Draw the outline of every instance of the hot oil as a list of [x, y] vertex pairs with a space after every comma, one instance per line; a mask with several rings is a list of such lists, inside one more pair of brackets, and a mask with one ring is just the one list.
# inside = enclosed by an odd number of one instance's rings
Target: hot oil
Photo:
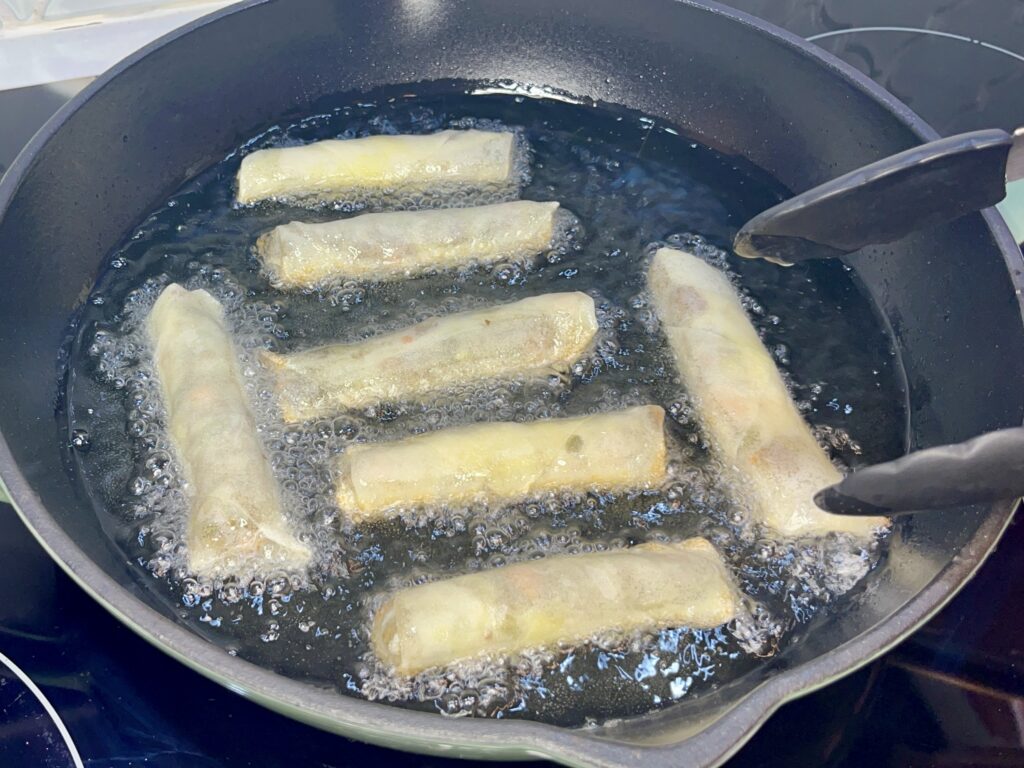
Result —
[[[881, 544], [864, 549], [845, 539], [777, 543], [760, 533], [728, 499], [648, 303], [643, 277], [652, 242], [680, 245], [733, 272], [752, 317], [787, 377], [796, 401], [838, 463], [848, 466], [890, 458], [902, 450], [903, 397], [889, 340], [851, 274], [838, 263], [809, 263], [788, 269], [736, 259], [722, 250], [745, 219], [778, 201], [781, 190], [742, 165], [635, 113], [501, 95], [404, 97], [402, 90], [331, 107], [266, 132], [190, 182], [145, 221], [109, 262], [84, 310], [68, 378], [68, 426], [76, 471], [110, 537], [137, 564], [136, 579], [185, 624], [231, 653], [296, 678], [337, 687], [342, 692], [455, 715], [526, 717], [559, 724], [579, 724], [638, 713], [700, 695], [751, 670], [854, 585], [880, 555]], [[340, 136], [434, 131], [446, 127], [516, 129], [530, 148], [529, 178], [521, 192], [523, 199], [556, 200], [578, 218], [551, 251], [537, 258], [383, 284], [344, 283], [308, 293], [284, 293], [271, 288], [251, 251], [258, 235], [290, 220], [320, 221], [388, 207], [394, 200], [365, 198], [334, 207], [233, 206], [233, 179], [244, 152]], [[408, 680], [396, 679], [375, 663], [367, 642], [372, 610], [388, 590], [541, 557], [704, 535], [722, 550], [749, 600], [747, 616], [725, 628], [602, 638], [575, 648], [545, 648], [511, 660], [475, 661]], [[147, 349], [143, 323], [149, 308], [169, 281], [207, 289], [224, 304], [253, 409], [294, 527], [316, 553], [309, 575], [273, 574], [263, 581], [202, 584], [185, 572], [184, 532], [187, 507]], [[331, 460], [354, 442], [389, 440], [457, 424], [569, 416], [650, 402], [668, 410], [672, 476], [661, 490], [629, 494], [555, 494], [504, 508], [405, 510], [388, 522], [353, 527], [333, 505]], [[550, 292], [581, 290], [595, 296], [601, 328], [594, 350], [562, 377], [465, 387], [424, 403], [384, 403], [300, 425], [283, 425], [254, 352], [264, 347], [280, 352], [376, 335], [434, 316]], [[403, 206], [494, 202], [493, 190], [479, 198], [464, 194], [456, 201], [403, 198]]]

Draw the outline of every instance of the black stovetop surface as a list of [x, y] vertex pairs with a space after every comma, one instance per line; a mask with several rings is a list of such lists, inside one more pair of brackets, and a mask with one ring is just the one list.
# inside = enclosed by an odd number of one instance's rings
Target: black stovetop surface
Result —
[[[25, 530], [10, 507], [0, 504], [0, 652], [15, 662], [39, 688], [60, 715], [85, 765], [94, 767], [206, 768], [362, 765], [376, 763], [437, 767], [450, 761], [383, 750], [326, 734], [272, 713], [208, 681], [146, 644], [108, 615], [60, 572]], [[942, 768], [956, 766], [1024, 766], [1024, 613], [1024, 557], [1024, 524], [1012, 523], [999, 549], [976, 578], [936, 619], [890, 654], [836, 684], [783, 707], [728, 765], [737, 768], [807, 765]], [[810, 38], [884, 85], [944, 134], [991, 127], [1010, 129], [1024, 124], [1024, 0], [734, 0], [730, 3]], [[72, 766], [70, 751], [36, 697], [11, 673], [0, 672], [0, 766]], [[51, 93], [35, 95], [28, 89], [11, 96], [41, 116], [60, 105]]]

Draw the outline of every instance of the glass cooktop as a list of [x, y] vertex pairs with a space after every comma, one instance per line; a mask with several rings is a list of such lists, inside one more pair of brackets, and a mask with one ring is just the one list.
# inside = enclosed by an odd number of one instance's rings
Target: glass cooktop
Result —
[[[468, 763], [398, 753], [345, 740], [282, 718], [208, 681], [146, 644], [101, 609], [51, 563], [8, 506], [0, 503], [0, 582], [5, 588], [0, 605], [0, 766], [58, 766], [200, 768], [312, 766], [331, 768], [379, 763], [414, 766], [464, 766]], [[1013, 523], [999, 549], [976, 578], [936, 619], [890, 654], [852, 676], [782, 708], [729, 764], [734, 768], [772, 768], [797, 765], [933, 767], [1024, 766], [1024, 621], [1019, 610], [1024, 596], [1024, 523]], [[817, 43], [880, 82], [944, 134], [991, 127], [1010, 129], [1024, 125], [1024, 1], [1006, 0], [732, 0], [731, 5], [767, 19]], [[0, 93], [0, 172], [36, 128], [84, 83], [69, 82]]]

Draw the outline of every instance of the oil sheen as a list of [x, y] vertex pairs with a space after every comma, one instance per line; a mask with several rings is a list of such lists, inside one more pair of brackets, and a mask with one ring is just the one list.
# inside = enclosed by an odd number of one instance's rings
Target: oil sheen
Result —
[[[729, 270], [743, 294], [745, 305], [823, 446], [843, 468], [886, 459], [902, 452], [904, 403], [899, 366], [889, 338], [853, 274], [836, 262], [809, 262], [789, 269], [738, 259], [724, 250], [744, 220], [778, 201], [784, 191], [739, 161], [711, 150], [650, 118], [623, 110], [494, 93], [483, 95], [409, 87], [326, 103], [317, 114], [283, 122], [260, 134], [190, 181], [144, 220], [109, 260], [79, 316], [69, 356], [65, 409], [69, 465], [114, 544], [134, 564], [134, 579], [168, 614], [230, 653], [294, 678], [334, 687], [342, 693], [455, 716], [524, 717], [562, 725], [585, 725], [698, 698], [752, 670], [868, 583], [885, 542], [865, 547], [838, 536], [812, 541], [776, 541], [762, 533], [728, 499], [645, 295], [645, 268], [653, 244], [678, 244]], [[380, 284], [344, 282], [292, 294], [272, 289], [252, 252], [258, 235], [289, 220], [323, 221], [364, 211], [481, 204], [515, 197], [515, 188], [454, 197], [378, 196], [301, 209], [273, 201], [245, 208], [233, 204], [233, 181], [242, 155], [257, 149], [332, 138], [471, 127], [517, 131], [521, 147], [520, 194], [524, 199], [559, 201], [566, 210], [555, 246], [540, 257]], [[578, 553], [704, 535], [722, 551], [748, 598], [746, 614], [726, 627], [703, 632], [673, 627], [655, 634], [597, 637], [582, 646], [545, 648], [512, 659], [481, 659], [411, 679], [397, 679], [374, 660], [368, 641], [370, 616], [388, 590], [560, 553]], [[262, 581], [200, 583], [185, 572], [184, 537], [187, 504], [147, 346], [144, 320], [163, 287], [171, 281], [209, 290], [224, 306], [262, 441], [281, 487], [289, 521], [316, 553], [308, 576], [272, 575]], [[466, 423], [570, 416], [644, 403], [661, 404], [669, 413], [670, 477], [663, 487], [640, 494], [553, 494], [511, 506], [405, 510], [385, 523], [353, 526], [337, 513], [330, 472], [334, 457], [354, 443], [392, 439]], [[283, 352], [329, 342], [359, 340], [437, 315], [558, 291], [585, 291], [596, 299], [600, 330], [595, 348], [566, 375], [529, 383], [473, 385], [421, 402], [389, 402], [300, 425], [284, 425], [255, 353], [262, 348]]]

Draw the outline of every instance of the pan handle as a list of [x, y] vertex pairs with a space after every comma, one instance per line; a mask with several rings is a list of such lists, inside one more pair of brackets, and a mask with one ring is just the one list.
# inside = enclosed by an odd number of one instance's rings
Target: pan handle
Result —
[[787, 266], [802, 260], [839, 257], [871, 244], [892, 242], [916, 230], [934, 226], [996, 204], [1006, 196], [1006, 183], [1024, 177], [1024, 126], [1011, 134], [998, 129], [977, 131], [936, 140], [883, 159], [846, 174], [796, 196], [754, 217], [741, 228], [734, 241], [734, 252], [748, 258], [762, 258]]
[[896, 460], [857, 470], [838, 483], [822, 490], [815, 496], [815, 502], [825, 511], [849, 515], [889, 515], [1012, 499], [1024, 496], [1024, 426], [991, 432], [961, 443], [930, 448], [914, 452]]

